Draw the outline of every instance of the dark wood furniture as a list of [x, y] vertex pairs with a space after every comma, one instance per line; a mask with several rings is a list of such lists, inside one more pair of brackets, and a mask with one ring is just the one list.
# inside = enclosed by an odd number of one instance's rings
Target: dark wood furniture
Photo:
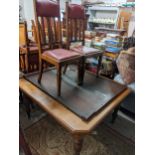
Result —
[[[67, 48], [78, 53], [82, 56], [82, 60], [81, 67], [82, 68], [81, 73], [82, 77], [81, 75], [82, 80], [80, 81], [83, 81], [85, 69], [85, 60], [88, 58], [93, 57], [97, 57], [98, 59], [98, 63], [96, 75], [98, 76], [99, 71], [101, 64], [103, 51], [99, 51], [98, 49], [91, 48], [84, 46], [85, 42], [85, 32], [87, 25], [86, 27], [87, 21], [86, 23], [87, 19], [84, 9], [85, 8], [81, 5], [73, 4], [68, 4], [70, 3], [66, 2], [66, 18], [65, 16], [66, 21], [66, 25], [67, 43]], [[82, 46], [74, 47], [72, 47], [70, 46], [72, 42], [82, 42]]]
[[[78, 54], [74, 52], [70, 52], [69, 50], [62, 49], [62, 34], [61, 30], [60, 13], [60, 8], [59, 1], [57, 2], [46, 0], [38, 1], [40, 0], [34, 0], [34, 9], [36, 25], [38, 41], [39, 53], [39, 66], [40, 74], [38, 78], [38, 82], [41, 83], [42, 76], [43, 72], [43, 63], [47, 63], [51, 64], [55, 66], [57, 70], [57, 95], [60, 96], [61, 94], [61, 70], [63, 65], [78, 61], [78, 63], [81, 59], [81, 56]], [[45, 50], [43, 53], [42, 44], [48, 44], [49, 48], [49, 50]]]
[[119, 34], [121, 36], [125, 36], [123, 35], [127, 32], [126, 31], [125, 29], [114, 29], [101, 27], [95, 27], [95, 31], [99, 33], [101, 32], [101, 33], [105, 32], [110, 33], [108, 32], [113, 32]]
[[[54, 69], [50, 69], [52, 70], [45, 71], [43, 75], [47, 78], [42, 79], [42, 85], [38, 84], [37, 80], [38, 74], [39, 73], [30, 74], [25, 76], [26, 79], [31, 82], [36, 86], [49, 95], [54, 98], [77, 115], [83, 119], [87, 120], [93, 116], [97, 112], [102, 108], [108, 104], [108, 102], [112, 100], [113, 98], [126, 89], [126, 86], [117, 83], [107, 78], [99, 78], [101, 77], [96, 78], [96, 77], [93, 73], [86, 71], [85, 74], [84, 84], [85, 85], [81, 86], [76, 85], [75, 76], [75, 75], [74, 71], [71, 71], [71, 70], [67, 72], [67, 75], [64, 75], [61, 84], [62, 82], [63, 88], [61, 97], [57, 96], [55, 82], [56, 82], [55, 78], [55, 74], [56, 74]], [[51, 84], [50, 86], [50, 81], [54, 81]]]
[[19, 86], [21, 91], [30, 98], [39, 106], [45, 111], [66, 129], [72, 134], [74, 142], [74, 155], [80, 155], [81, 150], [84, 137], [86, 135], [92, 132], [105, 117], [109, 114], [116, 108], [115, 112], [112, 116], [116, 117], [117, 110], [122, 100], [123, 100], [130, 94], [131, 90], [127, 88], [117, 96], [111, 101], [106, 106], [96, 113], [96, 115], [89, 119], [90, 120], [85, 121], [76, 115], [67, 108], [66, 108], [61, 104], [57, 101], [39, 89], [39, 88], [35, 86], [30, 82], [23, 78], [22, 77], [19, 81]]

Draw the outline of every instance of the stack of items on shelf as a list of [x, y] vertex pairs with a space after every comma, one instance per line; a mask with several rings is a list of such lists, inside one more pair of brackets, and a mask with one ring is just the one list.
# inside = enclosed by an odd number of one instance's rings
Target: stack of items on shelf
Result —
[[114, 24], [116, 22], [115, 19], [111, 18], [93, 18], [88, 21], [90, 22], [97, 23], [110, 24]]
[[107, 33], [106, 38], [104, 40], [105, 46], [105, 50], [102, 62], [102, 68], [100, 72], [100, 74], [108, 77], [113, 78], [116, 70], [117, 70], [116, 68], [115, 61], [117, 58], [119, 54], [122, 49], [122, 42], [123, 44], [122, 40], [123, 40], [121, 36], [119, 34]]
[[93, 40], [95, 38], [96, 34], [96, 32], [92, 31], [85, 31], [85, 46], [90, 47], [92, 46]]
[[108, 58], [113, 60], [113, 59], [115, 60], [119, 54], [119, 53], [122, 49], [122, 38], [117, 34], [112, 34], [108, 33], [104, 43], [105, 43], [105, 56], [108, 57]]
[[[89, 47], [93, 47], [98, 49], [102, 51], [105, 51], [103, 56], [102, 67], [101, 71], [102, 75], [104, 75], [112, 78], [114, 74], [115, 67], [113, 67], [114, 63], [113, 61], [115, 61], [119, 54], [122, 49], [123, 43], [123, 38], [118, 34], [110, 33], [106, 33], [102, 32], [98, 33], [96, 31], [96, 33], [92, 31], [86, 31], [85, 34], [85, 45]], [[97, 68], [97, 64], [99, 62], [94, 58], [90, 58], [92, 59], [88, 59], [86, 63], [86, 69], [87, 69], [95, 73]]]
[[[101, 50], [99, 51], [104, 51], [105, 49], [105, 45], [102, 41], [102, 39], [106, 37], [106, 34], [104, 33], [100, 33], [100, 34], [93, 31], [86, 31], [85, 34], [85, 44], [86, 46], [95, 48]], [[86, 62], [86, 69], [92, 72], [96, 73], [97, 69], [98, 61], [96, 58], [89, 58], [91, 59], [87, 59]]]
[[116, 1], [103, 0], [99, 1], [94, 1], [93, 3], [93, 0], [86, 0], [91, 2], [85, 2], [85, 0], [83, 4], [93, 4], [94, 2], [94, 6], [96, 2], [96, 6], [111, 7], [135, 7], [135, 3], [134, 0], [128, 1], [130, 2], [122, 1], [118, 1], [114, 2]]

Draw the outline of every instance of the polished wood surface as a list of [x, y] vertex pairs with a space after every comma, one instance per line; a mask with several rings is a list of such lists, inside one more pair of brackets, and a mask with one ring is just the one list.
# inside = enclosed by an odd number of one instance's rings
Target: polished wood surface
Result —
[[26, 80], [23, 78], [22, 77], [19, 81], [19, 86], [21, 91], [23, 92], [28, 96], [38, 105], [43, 109], [51, 116], [55, 118], [58, 122], [70, 132], [74, 134], [87, 134], [91, 132], [110, 112], [116, 107], [118, 106], [123, 99], [127, 96], [128, 96], [131, 91], [130, 89], [127, 89], [124, 91], [118, 96], [107, 105], [109, 106], [107, 106], [95, 115], [96, 116], [87, 121], [82, 120], [82, 119], [66, 108], [61, 104], [57, 101], [52, 98], [48, 95], [46, 94], [31, 83]]
[[83, 86], [78, 86], [76, 83], [76, 72], [74, 71], [67, 71], [67, 75], [62, 76], [62, 93], [61, 97], [57, 96], [56, 87], [55, 82], [56, 84], [55, 74], [56, 76], [56, 71], [57, 70], [53, 69], [52, 70], [46, 71], [43, 76], [42, 83], [40, 84], [39, 85], [37, 81], [38, 73], [33, 74], [29, 75], [25, 75], [25, 78], [39, 88], [49, 95], [54, 98], [77, 115], [82, 118], [82, 119], [87, 120], [94, 116], [97, 112], [106, 106], [113, 99], [120, 93], [126, 89], [126, 86], [115, 82], [106, 78], [97, 77], [93, 74], [88, 72], [85, 73], [85, 77]]

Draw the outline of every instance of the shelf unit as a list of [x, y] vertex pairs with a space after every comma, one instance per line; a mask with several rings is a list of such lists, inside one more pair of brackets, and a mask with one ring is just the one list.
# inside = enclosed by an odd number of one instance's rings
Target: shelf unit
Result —
[[106, 6], [108, 7], [102, 6], [92, 6], [87, 9], [87, 14], [89, 14], [89, 18], [88, 23], [89, 21], [89, 27], [90, 29], [94, 29], [95, 26], [103, 26], [107, 28], [116, 28], [118, 15], [119, 13], [119, 8], [117, 7], [110, 7]]

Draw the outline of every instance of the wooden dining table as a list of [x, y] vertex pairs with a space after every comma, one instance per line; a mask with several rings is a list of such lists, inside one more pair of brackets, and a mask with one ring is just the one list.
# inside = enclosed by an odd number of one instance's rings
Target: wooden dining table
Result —
[[103, 108], [97, 112], [94, 116], [87, 120], [85, 120], [80, 117], [67, 108], [57, 100], [53, 98], [49, 95], [40, 89], [32, 83], [26, 79], [22, 77], [19, 80], [19, 87], [20, 91], [28, 97], [36, 104], [47, 113], [61, 125], [71, 134], [73, 138], [74, 148], [74, 155], [80, 155], [80, 152], [82, 148], [83, 142], [84, 137], [92, 132], [103, 120], [107, 115], [114, 111], [115, 111], [115, 115], [117, 113], [118, 107], [121, 103], [121, 101], [127, 97], [131, 92], [132, 91], [128, 88], [124, 89], [122, 92], [113, 99]]

